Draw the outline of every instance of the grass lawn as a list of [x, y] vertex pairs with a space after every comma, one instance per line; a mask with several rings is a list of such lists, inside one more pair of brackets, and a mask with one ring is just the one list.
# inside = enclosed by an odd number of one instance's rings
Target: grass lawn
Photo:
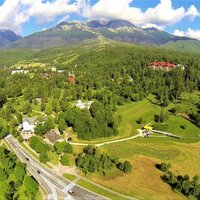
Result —
[[154, 119], [154, 115], [160, 113], [161, 109], [160, 107], [156, 105], [151, 103], [146, 99], [142, 100], [144, 101], [130, 103], [125, 105], [121, 107], [120, 106], [118, 110], [115, 114], [115, 116], [121, 116], [122, 120], [120, 127], [120, 135], [130, 136], [135, 134], [138, 132], [136, 131], [139, 127], [140, 129], [142, 125], [137, 123], [137, 120], [141, 117], [145, 123], [143, 124], [151, 123]]
[[123, 200], [122, 197], [118, 197], [118, 196], [109, 192], [94, 185], [81, 179], [82, 180], [79, 180], [77, 184], [84, 188], [85, 188], [91, 191], [103, 196], [113, 200]]
[[[200, 129], [189, 121], [180, 116], [178, 116], [170, 115], [169, 121], [168, 119], [167, 121], [168, 127], [166, 131], [168, 131], [179, 136], [180, 136], [184, 139], [194, 139], [199, 140], [200, 138]], [[185, 128], [182, 127], [186, 126], [185, 127]]]
[[200, 174], [200, 159], [199, 155], [200, 149], [200, 143], [187, 144], [178, 142], [176, 139], [162, 137], [156, 138], [153, 137], [148, 139], [142, 138], [137, 138], [137, 139], [119, 143], [112, 144], [105, 146], [101, 147], [101, 150], [110, 154], [118, 157], [122, 160], [129, 160], [133, 166], [132, 171], [128, 174], [121, 174], [123, 175], [116, 174], [116, 177], [112, 176], [104, 177], [97, 175], [91, 175], [90, 179], [102, 185], [117, 191], [121, 193], [129, 195], [135, 197], [139, 199], [162, 199], [160, 200], [172, 199], [176, 200], [181, 199], [186, 199], [185, 197], [178, 193], [171, 190], [171, 189], [167, 184], [162, 181], [161, 177], [162, 173], [154, 167], [156, 163], [164, 162], [172, 164], [172, 170], [175, 174], [179, 174], [183, 175], [187, 174], [191, 177], [197, 174]]
[[55, 152], [49, 151], [47, 153], [50, 159], [50, 163], [52, 163], [54, 165], [58, 165], [59, 163], [59, 154], [58, 156]]
[[115, 143], [102, 147], [103, 150], [122, 159], [126, 159], [136, 155], [142, 155], [159, 159], [167, 160], [171, 160], [176, 158], [181, 155], [180, 150], [173, 146], [172, 139], [165, 137], [161, 137], [163, 138], [151, 138], [147, 139], [143, 138], [139, 138], [132, 140], [127, 141], [125, 142]]
[[69, 174], [65, 173], [67, 174], [63, 174], [63, 177], [67, 179], [67, 180], [74, 181], [77, 177], [75, 175]]
[[107, 178], [99, 176], [95, 176], [90, 177], [91, 180], [118, 192], [134, 197], [141, 200], [150, 200], [154, 199], [159, 200], [180, 200], [184, 199], [182, 195], [175, 193], [171, 190], [170, 186], [164, 183], [160, 177], [162, 174], [159, 170], [155, 169], [155, 165], [157, 162], [153, 159], [143, 156], [137, 156], [129, 160], [133, 166], [133, 168], [130, 173], [119, 176]]

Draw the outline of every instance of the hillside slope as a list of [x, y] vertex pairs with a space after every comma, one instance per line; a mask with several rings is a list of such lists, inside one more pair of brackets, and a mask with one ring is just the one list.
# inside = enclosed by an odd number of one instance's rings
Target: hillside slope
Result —
[[[200, 42], [196, 40], [190, 38], [182, 37], [175, 36], [161, 30], [154, 28], [145, 28], [145, 29], [138, 27], [127, 21], [122, 20], [100, 21], [97, 20], [86, 23], [84, 22], [63, 22], [50, 29], [36, 33], [30, 35], [8, 45], [7, 44], [7, 48], [28, 48], [37, 49], [51, 47], [56, 46], [76, 44], [86, 40], [104, 38], [128, 43], [132, 43], [150, 45], [160, 46], [164, 45], [167, 49], [168, 45], [171, 49], [172, 48], [169, 44], [180, 41], [185, 46], [184, 50], [191, 49], [194, 45], [198, 48]], [[174, 50], [179, 50], [178, 48]]]
[[177, 41], [171, 41], [163, 45], [164, 48], [177, 51], [186, 52], [200, 54], [200, 42], [198, 42], [194, 40], [189, 40], [187, 41], [181, 40]]

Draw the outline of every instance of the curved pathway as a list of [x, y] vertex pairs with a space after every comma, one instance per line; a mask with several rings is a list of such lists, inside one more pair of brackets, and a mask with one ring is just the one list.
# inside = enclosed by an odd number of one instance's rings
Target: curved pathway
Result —
[[70, 142], [71, 145], [80, 146], [94, 145], [98, 147], [103, 146], [109, 144], [117, 143], [126, 141], [134, 139], [138, 137], [143, 136], [140, 132], [138, 135], [132, 136], [128, 138], [125, 138], [111, 141], [100, 143], [95, 143], [97, 144], [93, 143], [88, 144], [86, 143], [76, 143]]

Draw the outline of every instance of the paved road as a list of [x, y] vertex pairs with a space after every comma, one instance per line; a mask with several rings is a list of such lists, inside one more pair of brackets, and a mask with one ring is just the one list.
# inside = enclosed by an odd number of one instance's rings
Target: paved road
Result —
[[[63, 199], [68, 200], [74, 199], [77, 200], [102, 200], [107, 199], [94, 193], [84, 189], [78, 186], [74, 183], [70, 182], [59, 176], [55, 174], [45, 167], [34, 158], [25, 150], [20, 146], [17, 140], [10, 135], [9, 136], [5, 138], [5, 139], [13, 149], [16, 154], [20, 159], [23, 162], [27, 164], [27, 168], [29, 171], [40, 184], [42, 186], [45, 188], [48, 194], [48, 200], [58, 200], [57, 191], [58, 190], [65, 198]], [[72, 189], [74, 193], [72, 196], [68, 194], [68, 190]], [[29, 160], [26, 159], [28, 158]]]

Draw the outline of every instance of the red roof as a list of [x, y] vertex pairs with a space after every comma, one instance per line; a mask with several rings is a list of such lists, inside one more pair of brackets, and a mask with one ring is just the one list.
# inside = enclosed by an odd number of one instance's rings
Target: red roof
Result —
[[68, 78], [68, 82], [71, 83], [75, 83], [75, 78], [73, 76], [69, 76]]
[[175, 64], [167, 62], [154, 62], [156, 61], [150, 63], [151, 66], [156, 66], [165, 67], [172, 68], [176, 66]]

